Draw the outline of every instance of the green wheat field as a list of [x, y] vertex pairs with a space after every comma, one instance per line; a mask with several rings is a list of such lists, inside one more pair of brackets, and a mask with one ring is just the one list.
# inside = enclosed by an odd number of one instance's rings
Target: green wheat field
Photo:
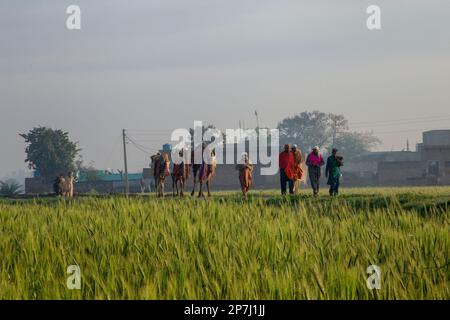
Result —
[[[220, 192], [207, 199], [198, 199], [189, 197], [157, 199], [151, 194], [126, 198], [122, 196], [99, 197], [95, 195], [79, 197], [72, 200], [53, 198], [27, 199], [0, 199], [0, 299], [450, 299], [450, 187], [436, 188], [392, 188], [344, 189], [340, 197], [332, 199], [325, 195], [313, 199], [307, 189], [297, 196], [281, 198], [276, 191], [255, 191], [245, 200], [236, 192]], [[69, 290], [66, 285], [69, 265], [79, 265], [81, 272], [81, 290]], [[369, 290], [366, 269], [372, 264], [381, 268], [380, 290]]]

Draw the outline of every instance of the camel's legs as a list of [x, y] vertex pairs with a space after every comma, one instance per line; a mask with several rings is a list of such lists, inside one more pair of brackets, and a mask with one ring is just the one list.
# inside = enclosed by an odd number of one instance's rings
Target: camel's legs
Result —
[[180, 196], [183, 197], [184, 195], [184, 183], [185, 183], [184, 179], [180, 179]]
[[199, 192], [198, 197], [202, 197], [204, 196], [203, 191], [203, 182], [201, 179], [199, 182]]
[[175, 185], [176, 193], [174, 189], [173, 197], [174, 196], [178, 196], [179, 192], [178, 184], [178, 180], [179, 182], [178, 177], [175, 181]]
[[192, 197], [195, 193], [195, 190], [197, 181], [195, 175], [194, 177], [194, 181], [193, 188], [191, 194]]
[[210, 182], [209, 178], [206, 182], [207, 190], [208, 197], [212, 196], [211, 195], [210, 190]]
[[158, 198], [159, 195], [159, 178], [158, 180], [155, 176], [154, 181], [154, 185], [155, 193]]
[[157, 197], [160, 197], [160, 182], [158, 179], [158, 182], [156, 186], [156, 189]]
[[175, 198], [176, 192], [175, 194], [175, 190], [177, 187], [177, 182], [175, 177], [173, 175], [172, 178], [172, 193]]
[[163, 179], [159, 179], [158, 188], [158, 197], [164, 197], [164, 181]]

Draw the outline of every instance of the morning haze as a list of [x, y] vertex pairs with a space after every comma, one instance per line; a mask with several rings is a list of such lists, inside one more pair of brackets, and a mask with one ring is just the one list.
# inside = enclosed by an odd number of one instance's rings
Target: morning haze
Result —
[[[230, 0], [225, 1], [169, 0], [160, 1], [136, 0], [130, 2], [113, 0], [31, 1], [1, 1], [0, 5], [2, 16], [0, 23], [0, 145], [2, 152], [0, 177], [16, 170], [26, 168], [23, 139], [17, 135], [39, 125], [68, 130], [72, 139], [78, 141], [85, 161], [93, 161], [98, 168], [122, 168], [120, 143], [121, 128], [169, 131], [179, 127], [191, 128], [195, 119], [223, 128], [235, 128], [242, 119], [247, 127], [255, 126], [254, 109], [259, 111], [261, 126], [274, 127], [283, 118], [308, 109], [344, 114], [355, 130], [372, 130], [384, 142], [378, 149], [403, 150], [407, 138], [412, 146], [421, 140], [421, 130], [447, 128], [450, 124], [450, 95], [447, 87], [450, 82], [450, 3], [446, 1], [376, 1], [382, 9], [382, 31], [368, 31], [366, 27], [366, 9], [373, 1], [294, 1]], [[65, 25], [67, 5], [78, 4], [82, 11], [82, 31], [68, 31]], [[148, 163], [148, 156], [133, 150], [129, 156], [130, 170], [139, 170]], [[141, 143], [150, 149], [159, 147], [168, 134], [142, 137]], [[384, 122], [391, 119], [423, 119], [390, 126]]]

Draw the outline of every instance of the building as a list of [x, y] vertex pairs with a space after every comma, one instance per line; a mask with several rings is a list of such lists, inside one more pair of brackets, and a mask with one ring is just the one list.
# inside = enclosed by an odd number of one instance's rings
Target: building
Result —
[[433, 130], [423, 132], [423, 142], [417, 145], [417, 151], [377, 152], [369, 153], [357, 159], [347, 162], [345, 168], [343, 168], [344, 180], [344, 185], [351, 186], [371, 185], [376, 186], [415, 186], [438, 185], [450, 185], [450, 130]]

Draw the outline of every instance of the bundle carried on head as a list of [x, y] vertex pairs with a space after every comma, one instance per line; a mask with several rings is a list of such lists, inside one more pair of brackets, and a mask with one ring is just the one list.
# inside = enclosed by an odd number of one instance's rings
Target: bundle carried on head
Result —
[[341, 156], [336, 156], [336, 160], [337, 164], [339, 167], [342, 166], [343, 166], [343, 157]]

